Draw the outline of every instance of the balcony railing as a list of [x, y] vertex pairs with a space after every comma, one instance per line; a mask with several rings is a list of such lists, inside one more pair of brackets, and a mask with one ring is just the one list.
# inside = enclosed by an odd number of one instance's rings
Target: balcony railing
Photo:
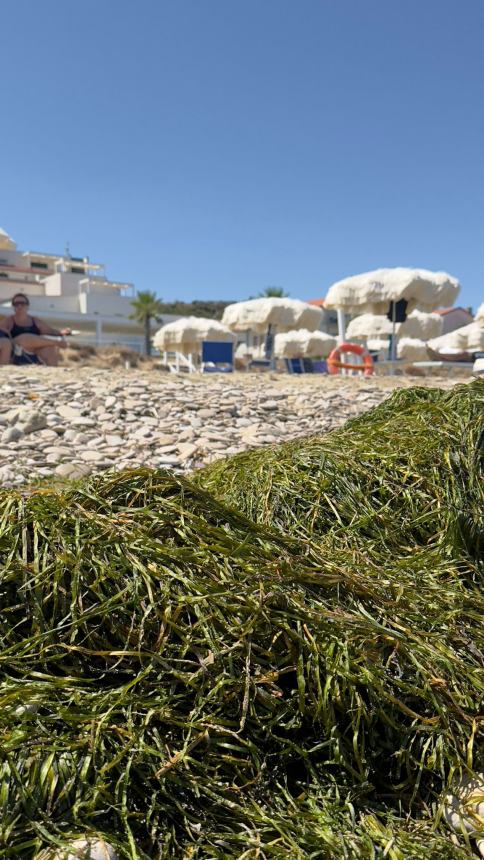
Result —
[[107, 290], [116, 291], [119, 295], [130, 298], [134, 298], [135, 294], [134, 284], [130, 283], [116, 282], [112, 282], [102, 278], [92, 277], [94, 278], [82, 278], [79, 282], [78, 289], [79, 293], [89, 294], [92, 289], [101, 287]]

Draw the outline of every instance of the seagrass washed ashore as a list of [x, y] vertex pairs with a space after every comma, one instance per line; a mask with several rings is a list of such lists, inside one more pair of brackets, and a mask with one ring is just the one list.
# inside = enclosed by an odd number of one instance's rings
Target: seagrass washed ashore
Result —
[[140, 471], [92, 479], [70, 489], [37, 491], [26, 498], [13, 491], [2, 492], [0, 528], [0, 858], [63, 857], [62, 847], [81, 839], [105, 839], [119, 858], [391, 858], [465, 858], [478, 850], [478, 820], [472, 815], [452, 833], [444, 819], [446, 792], [483, 769], [480, 712], [483, 688], [483, 597], [478, 583], [482, 554], [484, 383], [477, 382], [445, 392], [419, 389], [400, 391], [382, 405], [334, 433], [238, 455], [202, 470], [190, 481], [162, 472]]

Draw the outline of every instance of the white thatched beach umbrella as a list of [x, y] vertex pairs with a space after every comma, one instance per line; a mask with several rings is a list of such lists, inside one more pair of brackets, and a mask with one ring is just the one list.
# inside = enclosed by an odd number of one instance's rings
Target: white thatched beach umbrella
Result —
[[[410, 361], [425, 360], [428, 356], [425, 341], [440, 334], [442, 330], [442, 318], [437, 314], [422, 312], [414, 309], [408, 316], [405, 322], [395, 325], [395, 331], [398, 341], [396, 352], [396, 357]], [[386, 316], [367, 314], [363, 314], [350, 321], [347, 328], [346, 335], [349, 340], [367, 338], [367, 345], [369, 349], [388, 352], [389, 341], [383, 341], [381, 336], [392, 334], [393, 325]], [[376, 338], [379, 346], [374, 346]]]
[[440, 307], [448, 307], [453, 304], [460, 290], [460, 285], [456, 278], [444, 272], [434, 272], [427, 270], [398, 267], [371, 271], [343, 279], [331, 286], [325, 299], [325, 308], [334, 309], [356, 314], [370, 313], [377, 314], [386, 314], [391, 303], [404, 299], [408, 302], [407, 313], [417, 308], [430, 312]]
[[254, 359], [261, 359], [265, 358], [265, 348], [263, 344], [257, 346], [253, 346], [243, 342], [238, 344], [234, 354], [235, 358], [240, 359], [248, 359], [250, 356]]
[[[380, 269], [346, 278], [332, 285], [325, 299], [325, 308], [338, 310], [339, 339], [344, 339], [344, 313], [362, 313], [387, 314], [390, 310], [392, 302], [396, 320], [396, 303], [405, 300], [407, 314], [418, 307], [422, 310], [430, 312], [438, 308], [452, 305], [460, 290], [460, 283], [446, 272], [434, 272], [422, 269], [400, 268]], [[395, 358], [395, 335], [392, 339], [392, 357]], [[396, 335], [396, 325], [394, 324], [393, 334]]]
[[185, 355], [199, 353], [202, 341], [234, 341], [234, 336], [230, 329], [217, 320], [191, 316], [178, 319], [161, 327], [156, 333], [153, 339], [154, 346], [161, 351], [178, 351]]
[[361, 339], [371, 337], [378, 337], [392, 334], [392, 324], [386, 316], [367, 313], [358, 316], [354, 317], [349, 323], [346, 330], [346, 337], [350, 340], [353, 338]]
[[432, 351], [441, 355], [449, 355], [461, 353], [467, 353], [471, 354], [475, 352], [484, 351], [484, 321], [475, 321], [467, 325], [428, 341], [428, 346]]
[[389, 343], [388, 339], [380, 338], [368, 338], [366, 343], [367, 349], [376, 352], [381, 352], [388, 353]]
[[319, 331], [312, 332], [307, 330], [302, 329], [283, 333], [276, 334], [274, 341], [274, 353], [276, 357], [285, 358], [316, 357], [326, 358], [336, 345], [336, 338], [326, 333]]
[[404, 338], [417, 339], [425, 341], [440, 336], [443, 328], [443, 319], [439, 314], [433, 313], [426, 313], [416, 309], [408, 315], [406, 320], [399, 325], [398, 332], [399, 338]]
[[250, 331], [260, 334], [265, 333], [270, 325], [280, 332], [303, 328], [313, 331], [319, 328], [322, 318], [322, 312], [320, 308], [295, 299], [283, 298], [257, 298], [229, 305], [225, 308], [221, 322], [233, 331], [241, 332]]
[[401, 337], [397, 344], [397, 358], [409, 361], [425, 361], [428, 357], [426, 342], [422, 339], [407, 337]]
[[475, 321], [481, 323], [484, 327], [484, 303], [482, 303], [478, 309], [475, 317]]

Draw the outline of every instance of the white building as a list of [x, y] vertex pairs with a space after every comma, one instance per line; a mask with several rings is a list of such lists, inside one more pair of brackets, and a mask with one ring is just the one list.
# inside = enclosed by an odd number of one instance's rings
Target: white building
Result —
[[436, 311], [436, 313], [440, 315], [443, 323], [442, 334], [447, 334], [457, 329], [470, 324], [474, 321], [471, 311], [462, 307], [453, 307]]
[[[69, 327], [78, 332], [76, 342], [98, 345], [119, 344], [142, 350], [144, 342], [143, 328], [139, 323], [129, 318], [133, 311], [132, 302], [136, 294], [132, 283], [110, 281], [106, 278], [104, 265], [91, 262], [88, 257], [72, 257], [67, 253], [63, 255], [29, 251], [20, 251], [14, 241], [4, 230], [0, 229], [0, 316], [5, 316], [12, 312], [10, 301], [15, 292], [24, 292], [29, 298], [31, 312], [57, 327]], [[166, 316], [163, 321], [168, 322], [177, 317]], [[152, 323], [157, 329], [160, 323]]]

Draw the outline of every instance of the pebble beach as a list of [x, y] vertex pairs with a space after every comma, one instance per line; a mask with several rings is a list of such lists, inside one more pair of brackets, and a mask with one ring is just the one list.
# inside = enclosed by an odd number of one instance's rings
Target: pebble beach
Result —
[[21, 486], [47, 479], [74, 479], [109, 469], [121, 470], [138, 467], [169, 468], [179, 473], [191, 471], [223, 456], [312, 434], [327, 432], [343, 424], [346, 420], [372, 408], [390, 395], [394, 389], [418, 384], [449, 388], [456, 382], [444, 379], [413, 379], [405, 377], [375, 377], [371, 379], [255, 374], [172, 375], [159, 371], [57, 367], [0, 368], [0, 486]]

